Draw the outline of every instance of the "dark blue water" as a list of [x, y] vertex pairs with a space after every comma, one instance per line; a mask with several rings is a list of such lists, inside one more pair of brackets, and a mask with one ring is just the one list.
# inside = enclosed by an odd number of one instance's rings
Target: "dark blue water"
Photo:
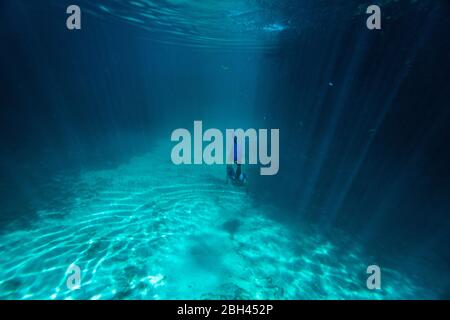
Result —
[[[0, 299], [449, 299], [450, 273], [450, 106], [450, 4], [446, 1], [375, 1], [382, 9], [382, 30], [370, 31], [366, 27], [368, 1], [260, 1], [256, 0], [204, 1], [170, 0], [78, 1], [82, 14], [82, 30], [69, 31], [66, 27], [68, 1], [55, 1], [7, 0], [0, 3], [0, 35], [3, 45], [0, 54], [0, 136], [2, 156], [0, 162]], [[171, 161], [171, 131], [183, 127], [193, 131], [193, 121], [202, 120], [205, 128], [280, 128], [280, 171], [274, 176], [259, 176], [259, 166], [244, 165], [249, 182], [244, 188], [225, 183], [225, 165], [174, 165]], [[366, 285], [368, 265], [381, 267], [381, 289], [369, 290]], [[67, 288], [68, 268], [75, 265], [81, 269], [81, 282], [78, 290]]]

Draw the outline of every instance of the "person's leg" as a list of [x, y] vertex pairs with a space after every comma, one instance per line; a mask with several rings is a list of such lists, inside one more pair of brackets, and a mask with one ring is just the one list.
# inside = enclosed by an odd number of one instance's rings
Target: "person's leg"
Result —
[[238, 180], [239, 180], [241, 173], [241, 164], [237, 164], [237, 167], [235, 175], [235, 179]]
[[235, 173], [233, 168], [232, 165], [227, 165], [227, 180], [228, 182], [228, 178], [233, 179], [234, 179], [234, 177]]

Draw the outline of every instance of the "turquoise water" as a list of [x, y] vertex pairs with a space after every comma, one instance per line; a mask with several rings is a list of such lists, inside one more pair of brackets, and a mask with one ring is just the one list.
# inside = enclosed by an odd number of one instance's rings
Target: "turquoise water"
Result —
[[[69, 1], [6, 0], [0, 3], [0, 36], [7, 44], [0, 52], [0, 299], [434, 299], [450, 298], [450, 156], [449, 59], [450, 45], [449, 0], [379, 0], [382, 30], [367, 29], [369, 0], [79, 0], [81, 29], [67, 29]], [[279, 129], [279, 172], [272, 176], [260, 176], [259, 166], [244, 166], [250, 184], [244, 188], [225, 183], [225, 166], [176, 166], [170, 161], [172, 132], [178, 128], [193, 129], [193, 121], [202, 121], [205, 129]], [[381, 267], [381, 290], [370, 291], [366, 286], [368, 265]], [[69, 270], [76, 266], [81, 270], [80, 289], [68, 289]]]
[[[174, 166], [170, 161], [170, 143], [162, 142], [150, 152], [112, 169], [86, 171], [71, 179], [64, 176], [55, 177], [53, 183], [59, 186], [59, 194], [68, 194], [65, 204], [37, 212], [38, 218], [27, 227], [12, 227], [0, 236], [0, 275], [0, 299], [282, 299], [402, 299], [434, 296], [409, 275], [403, 275], [386, 266], [383, 270], [383, 290], [371, 291], [366, 288], [366, 268], [375, 260], [347, 236], [336, 231], [335, 237], [323, 236], [317, 228], [309, 226], [291, 229], [288, 224], [275, 220], [278, 208], [256, 203], [244, 189], [225, 184], [225, 168], [221, 166]], [[81, 268], [81, 287], [76, 290], [68, 290], [66, 270], [73, 263]]]

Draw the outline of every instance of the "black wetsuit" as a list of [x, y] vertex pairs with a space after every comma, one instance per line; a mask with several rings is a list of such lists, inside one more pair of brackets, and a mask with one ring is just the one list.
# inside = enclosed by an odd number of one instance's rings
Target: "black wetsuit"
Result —
[[233, 152], [234, 158], [234, 162], [236, 165], [236, 170], [235, 172], [232, 166], [229, 166], [227, 169], [229, 177], [235, 181], [235, 182], [239, 182], [240, 181], [241, 171], [242, 173], [241, 165], [238, 161], [237, 139], [237, 138], [235, 136], [234, 141]]

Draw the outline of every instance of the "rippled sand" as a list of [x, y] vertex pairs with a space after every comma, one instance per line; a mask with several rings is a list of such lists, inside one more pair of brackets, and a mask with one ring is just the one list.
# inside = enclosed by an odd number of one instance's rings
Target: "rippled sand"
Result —
[[[373, 261], [343, 235], [336, 237], [339, 242], [321, 237], [319, 233], [293, 229], [270, 218], [278, 209], [256, 203], [244, 189], [225, 184], [225, 167], [189, 166], [175, 166], [171, 164], [169, 146], [159, 146], [149, 153], [111, 170], [85, 172], [66, 183], [62, 177], [57, 178], [62, 188], [70, 189], [71, 198], [67, 200], [68, 205], [38, 212], [39, 218], [27, 228], [3, 233], [0, 237], [0, 299], [259, 299], [378, 299], [431, 298], [429, 294], [403, 275], [383, 267], [383, 279], [389, 279], [380, 291], [370, 291], [365, 287], [366, 267]], [[72, 263], [81, 268], [81, 289], [68, 290], [66, 270]]]

